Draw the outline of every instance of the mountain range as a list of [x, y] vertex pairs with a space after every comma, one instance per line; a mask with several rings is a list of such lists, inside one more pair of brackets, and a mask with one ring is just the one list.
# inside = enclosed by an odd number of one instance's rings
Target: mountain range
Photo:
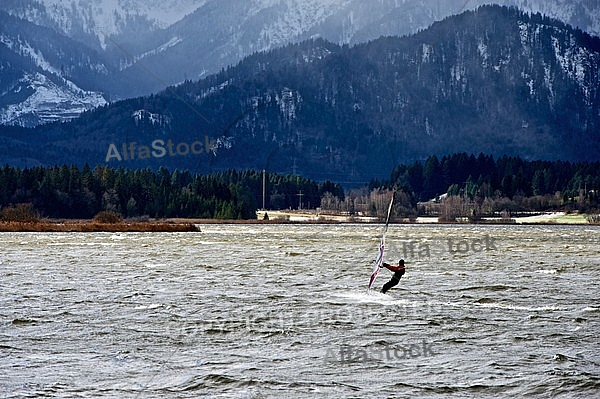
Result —
[[[197, 80], [235, 64], [248, 55], [311, 39], [322, 38], [339, 45], [364, 43], [382, 36], [405, 36], [427, 28], [433, 22], [492, 1], [480, 0], [381, 0], [368, 2], [361, 0], [175, 0], [124, 1], [111, 0], [3, 0], [0, 7], [0, 124], [31, 126], [56, 120], [69, 120], [86, 110], [117, 100], [150, 94], [186, 80]], [[595, 35], [600, 34], [600, 4], [595, 0], [495, 0], [499, 4], [516, 6], [529, 13], [541, 12]]]
[[430, 28], [406, 37], [385, 37], [352, 46], [314, 39], [251, 55], [235, 65], [198, 81], [190, 80], [153, 95], [124, 100], [86, 112], [72, 122], [47, 124], [31, 129], [4, 126], [0, 133], [7, 145], [0, 151], [2, 162], [22, 166], [63, 163], [121, 166], [131, 168], [177, 168], [203, 172], [233, 168], [249, 168], [299, 174], [319, 180], [328, 179], [348, 184], [360, 184], [372, 178], [387, 178], [395, 165], [431, 156], [462, 152], [517, 155], [529, 159], [597, 160], [600, 148], [600, 39], [553, 19], [498, 6], [485, 6], [433, 24]]

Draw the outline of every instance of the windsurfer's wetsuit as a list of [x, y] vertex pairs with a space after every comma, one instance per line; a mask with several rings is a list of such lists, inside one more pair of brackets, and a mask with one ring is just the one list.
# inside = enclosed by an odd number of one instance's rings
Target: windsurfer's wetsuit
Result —
[[386, 293], [390, 289], [395, 286], [399, 283], [400, 279], [405, 273], [405, 267], [404, 262], [405, 261], [401, 260], [398, 266], [392, 266], [384, 262], [382, 266], [394, 272], [395, 272], [390, 281], [387, 282], [383, 287], [381, 291], [382, 293]]

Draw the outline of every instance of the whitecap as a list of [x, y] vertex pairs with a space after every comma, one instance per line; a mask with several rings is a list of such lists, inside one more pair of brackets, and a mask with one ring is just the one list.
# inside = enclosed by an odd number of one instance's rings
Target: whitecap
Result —
[[554, 269], [539, 269], [541, 270], [537, 270], [534, 272], [545, 274], [554, 274], [558, 273], [558, 270]]
[[340, 293], [333, 294], [334, 297], [346, 299], [350, 300], [357, 303], [378, 303], [384, 305], [391, 305], [401, 303], [408, 303], [409, 301], [402, 299], [398, 299], [393, 296], [389, 294], [384, 294], [378, 291], [373, 290], [369, 291], [362, 292], [355, 292], [357, 291]]
[[164, 306], [163, 304], [153, 303], [154, 304], [146, 305], [141, 305], [134, 308], [135, 310], [139, 310], [154, 309]]
[[596, 312], [600, 311], [600, 308], [596, 307], [587, 307], [582, 310], [584, 312]]

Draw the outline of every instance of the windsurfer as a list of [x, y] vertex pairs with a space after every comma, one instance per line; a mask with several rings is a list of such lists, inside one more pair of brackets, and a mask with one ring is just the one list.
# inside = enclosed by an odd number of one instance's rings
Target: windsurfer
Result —
[[399, 283], [400, 279], [405, 273], [405, 263], [404, 259], [400, 259], [398, 265], [399, 266], [392, 266], [385, 262], [381, 265], [389, 270], [394, 272], [394, 274], [390, 280], [384, 285], [381, 291], [382, 293], [386, 293], [390, 289], [395, 286]]

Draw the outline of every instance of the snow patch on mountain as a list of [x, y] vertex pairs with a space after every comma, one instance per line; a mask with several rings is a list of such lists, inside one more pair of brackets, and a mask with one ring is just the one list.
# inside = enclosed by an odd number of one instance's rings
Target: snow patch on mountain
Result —
[[171, 123], [171, 118], [167, 115], [157, 113], [153, 113], [144, 109], [140, 109], [132, 113], [132, 117], [137, 125], [142, 121], [146, 121], [153, 125], [165, 126]]
[[533, 13], [540, 13], [549, 17], [557, 19], [595, 35], [600, 37], [600, 1], [596, 0], [490, 0], [483, 0], [479, 4], [497, 4], [510, 6], [514, 6], [522, 10]]
[[175, 46], [178, 44], [183, 42], [183, 38], [177, 36], [172, 38], [167, 42], [162, 44], [156, 48], [143, 53], [139, 55], [135, 56], [135, 62], [129, 59], [120, 61], [119, 70], [121, 71], [132, 66], [137, 62], [147, 57], [156, 55], [162, 53], [166, 51], [170, 48]]
[[200, 101], [205, 98], [217, 92], [221, 91], [231, 84], [232, 83], [231, 79], [226, 81], [216, 86], [211, 87], [206, 90], [202, 90], [200, 94], [195, 97], [196, 101]]
[[332, 53], [329, 49], [322, 47], [315, 47], [302, 54], [302, 56], [303, 62], [308, 63], [314, 62], [320, 60], [321, 60], [332, 54]]
[[297, 104], [301, 102], [302, 98], [299, 93], [292, 90], [288, 88], [284, 88], [275, 98], [280, 108], [281, 113], [287, 122], [293, 121], [296, 117], [297, 111]]
[[97, 36], [101, 44], [105, 48], [107, 44], [105, 34], [109, 36], [121, 33], [131, 17], [140, 17], [145, 18], [153, 29], [163, 29], [172, 25], [205, 4], [207, 0], [154, 0], [134, 1], [112, 0], [36, 0], [27, 6], [12, 10], [6, 10], [11, 14], [40, 25], [44, 25], [43, 21], [47, 18], [53, 21], [57, 29], [69, 37], [76, 35], [80, 28], [84, 33], [92, 33]]
[[63, 82], [59, 85], [40, 72], [32, 74], [26, 73], [12, 88], [13, 93], [20, 93], [23, 89], [32, 92], [24, 101], [17, 104], [11, 104], [0, 109], [0, 124], [12, 125], [33, 126], [43, 123], [52, 122], [58, 120], [66, 121], [79, 116], [83, 112], [107, 104], [106, 100], [100, 93], [82, 90], [73, 83], [65, 79], [60, 78]]
[[28, 41], [23, 42], [19, 41], [18, 43], [13, 42], [10, 38], [3, 34], [0, 37], [0, 43], [5, 45], [16, 53], [30, 58], [34, 61], [36, 66], [40, 67], [42, 70], [47, 71], [53, 74], [60, 75], [60, 71], [52, 66], [44, 57], [44, 56], [40, 50], [36, 50]]
[[330, 16], [334, 14], [341, 8], [347, 6], [351, 1], [337, 0], [289, 0], [285, 2], [265, 1], [266, 5], [270, 3], [277, 4], [285, 9], [273, 23], [267, 25], [260, 31], [259, 38], [260, 43], [259, 46], [260, 50], [265, 50], [274, 46], [280, 46], [286, 44], [293, 38], [298, 37]]
[[561, 48], [560, 40], [556, 37], [552, 37], [552, 46], [553, 46], [556, 59], [561, 66], [565, 74], [578, 83], [584, 94], [586, 100], [589, 106], [591, 90], [588, 86], [586, 76], [589, 66], [594, 64], [593, 58], [600, 58], [599, 54], [590, 54], [587, 50], [580, 47], [573, 46], [564, 48]]

